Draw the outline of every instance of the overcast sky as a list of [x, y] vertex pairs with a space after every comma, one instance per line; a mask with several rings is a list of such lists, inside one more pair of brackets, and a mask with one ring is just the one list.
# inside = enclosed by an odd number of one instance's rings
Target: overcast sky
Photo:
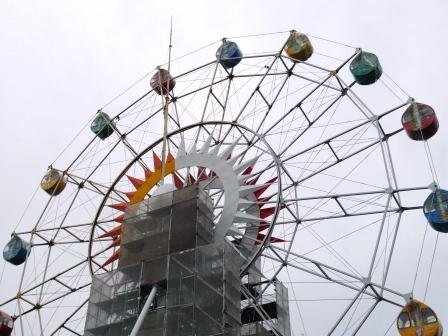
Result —
[[[0, 247], [4, 245], [46, 169], [64, 147], [102, 105], [143, 75], [153, 70], [155, 66], [166, 62], [170, 15], [174, 20], [174, 57], [178, 56], [226, 36], [236, 36], [294, 29], [371, 50], [378, 55], [387, 73], [417, 100], [430, 104], [437, 111], [440, 123], [440, 132], [431, 142], [441, 183], [448, 185], [446, 174], [448, 167], [445, 151], [447, 145], [448, 105], [446, 83], [448, 72], [446, 39], [448, 35], [448, 3], [444, 0], [410, 1], [374, 0], [350, 0], [328, 1], [318, 0], [272, 1], [260, 0], [218, 1], [214, 0], [188, 1], [98, 0], [92, 1], [36, 1], [0, 0], [0, 132], [2, 141], [0, 171], [3, 181], [1, 186], [2, 224], [4, 235], [0, 237]], [[441, 274], [448, 274], [448, 267], [441, 265]], [[444, 236], [441, 244], [448, 242]]]

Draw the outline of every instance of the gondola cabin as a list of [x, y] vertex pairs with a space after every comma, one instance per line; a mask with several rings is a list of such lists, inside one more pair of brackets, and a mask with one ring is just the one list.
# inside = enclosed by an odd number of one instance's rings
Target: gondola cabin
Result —
[[108, 114], [105, 113], [101, 111], [98, 111], [97, 115], [93, 121], [92, 122], [90, 127], [91, 131], [95, 134], [101, 139], [103, 140], [109, 137], [114, 131], [114, 124], [111, 120]]
[[376, 55], [368, 52], [360, 51], [355, 58], [351, 61], [350, 66], [350, 70], [356, 82], [361, 85], [369, 85], [375, 83], [381, 76], [383, 71], [379, 61]]
[[153, 76], [150, 81], [150, 85], [153, 90], [160, 95], [165, 95], [172, 91], [175, 86], [176, 82], [167, 70], [160, 68], [159, 68], [155, 74]]
[[2, 311], [0, 311], [0, 336], [10, 336], [13, 330], [13, 318], [4, 312]]
[[397, 327], [401, 336], [442, 336], [443, 333], [441, 324], [440, 324], [436, 315], [432, 309], [425, 304], [416, 300], [412, 300], [406, 304], [400, 313], [397, 319]]
[[424, 214], [432, 228], [437, 231], [447, 233], [448, 231], [448, 191], [441, 189], [435, 189], [427, 198], [424, 203], [423, 210]]
[[285, 46], [284, 50], [288, 56], [292, 59], [296, 61], [301, 61], [303, 62], [309, 59], [313, 53], [314, 50], [310, 40], [309, 40], [308, 36], [304, 34], [299, 32], [293, 31], [290, 35]]
[[4, 260], [16, 266], [24, 263], [28, 256], [30, 252], [30, 244], [18, 236], [17, 235], [13, 235], [10, 240], [6, 245], [3, 251], [3, 256]]
[[243, 55], [241, 51], [236, 43], [231, 41], [228, 41], [224, 39], [222, 44], [216, 52], [216, 57], [220, 64], [226, 69], [230, 69], [234, 67], [239, 64], [241, 60]]
[[421, 103], [416, 103], [414, 102], [406, 109], [402, 116], [402, 120], [401, 121], [404, 129], [409, 137], [414, 140], [426, 140], [432, 137], [437, 132], [439, 125], [437, 117], [435, 112], [432, 107]]
[[65, 188], [66, 186], [66, 180], [62, 173], [60, 171], [50, 167], [47, 171], [40, 183], [41, 188], [50, 195], [53, 196], [59, 195]]

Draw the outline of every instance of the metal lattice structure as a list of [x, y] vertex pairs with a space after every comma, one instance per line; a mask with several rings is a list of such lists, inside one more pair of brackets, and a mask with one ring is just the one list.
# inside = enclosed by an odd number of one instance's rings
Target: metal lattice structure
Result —
[[[104, 234], [124, 222], [124, 214], [134, 205], [154, 195], [161, 186], [171, 183], [177, 188], [199, 183], [205, 187], [212, 203], [216, 235], [237, 246], [243, 259], [240, 278], [257, 277], [259, 285], [255, 294], [246, 288], [241, 289], [248, 305], [265, 315], [260, 297], [276, 294], [279, 279], [288, 290], [292, 335], [356, 335], [374, 327], [387, 333], [408, 292], [413, 288], [411, 280], [403, 281], [401, 274], [411, 274], [415, 269], [416, 260], [393, 263], [398, 249], [410, 249], [399, 239], [400, 223], [421, 208], [421, 201], [435, 179], [407, 161], [420, 163], [424, 157], [403, 154], [410, 142], [403, 135], [399, 116], [413, 100], [386, 77], [369, 87], [358, 86], [352, 78], [347, 66], [361, 50], [316, 38], [312, 39], [316, 52], [307, 62], [295, 62], [282, 52], [289, 33], [234, 38], [244, 53], [240, 64], [232, 69], [224, 69], [213, 57], [219, 42], [171, 63], [171, 72], [177, 83], [166, 100], [149, 88], [149, 80], [142, 81], [101, 110], [110, 114], [114, 132], [103, 140], [85, 130], [53, 165], [67, 177], [67, 188], [58, 196], [37, 198], [36, 202], [45, 203], [41, 215], [30, 214], [27, 228], [14, 232], [32, 244], [32, 252], [23, 267], [13, 269], [21, 275], [18, 292], [1, 302], [1, 309], [15, 314], [15, 335], [83, 335], [92, 276], [114, 272], [119, 261], [112, 259], [120, 244]], [[163, 142], [163, 110], [167, 101], [168, 108], [166, 168], [160, 165]], [[267, 322], [265, 327], [275, 335], [282, 334]], [[403, 165], [414, 172], [399, 176]]]

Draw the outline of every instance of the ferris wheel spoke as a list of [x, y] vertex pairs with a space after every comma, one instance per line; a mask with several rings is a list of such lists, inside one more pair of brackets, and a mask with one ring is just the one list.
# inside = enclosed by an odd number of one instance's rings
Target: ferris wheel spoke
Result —
[[263, 318], [270, 327], [273, 334], [277, 336], [282, 336], [277, 330], [275, 326], [270, 319], [268, 314], [263, 306], [264, 305], [257, 304], [257, 300], [248, 289], [243, 286], [244, 287], [241, 287], [242, 294], [244, 297], [248, 302], [248, 307], [244, 308], [242, 313], [244, 316], [244, 312], [251, 308], [258, 314]]
[[[133, 155], [136, 159], [139, 155], [139, 154], [137, 150], [133, 147], [127, 139], [127, 133], [122, 133], [117, 130], [116, 131], [116, 132], [119, 136], [120, 142], [127, 148], [131, 155]], [[142, 160], [138, 159], [137, 161], [143, 169], [149, 169], [146, 165]], [[108, 155], [98, 164], [100, 165], [106, 159], [109, 154], [108, 152]], [[92, 171], [88, 177], [89, 179], [92, 174], [96, 171]], [[112, 150], [116, 148], [114, 146]]]
[[[338, 96], [336, 99], [332, 100], [328, 106], [312, 120], [311, 120], [310, 124], [295, 137], [293, 139], [288, 146], [287, 146], [278, 154], [281, 156], [285, 154], [292, 145], [293, 143], [297, 142], [300, 138], [304, 136], [306, 132], [310, 130], [311, 126], [334, 106], [343, 96]], [[314, 148], [312, 149], [316, 148], [322, 144], [327, 144], [338, 137], [346, 134], [353, 130], [354, 130], [367, 124], [366, 122], [360, 124], [337, 135], [323, 142], [316, 144], [308, 149]], [[293, 157], [289, 156], [285, 158], [285, 162], [289, 160]], [[302, 154], [306, 151], [302, 151], [293, 156], [297, 156]]]
[[332, 327], [327, 335], [327, 336], [331, 336], [350, 311], [354, 305], [365, 291], [367, 289], [367, 285], [365, 285], [357, 292], [355, 296], [351, 301]]
[[[282, 47], [279, 51], [273, 58], [270, 64], [266, 67], [266, 71], [262, 74], [261, 78], [255, 88], [249, 95], [249, 97], [243, 105], [239, 112], [238, 113], [235, 117], [233, 121], [238, 122], [243, 113], [246, 109], [260, 87], [265, 79], [267, 78], [273, 67], [280, 57], [281, 54], [283, 49], [286, 44], [286, 41], [282, 46]], [[226, 138], [228, 134], [227, 134], [223, 137]]]
[[[44, 243], [35, 243], [32, 245], [36, 247], [40, 246], [59, 245], [65, 245], [78, 244], [82, 244], [89, 243], [90, 241], [90, 239], [82, 239], [78, 237], [74, 237], [77, 239], [75, 240], [63, 240]], [[102, 240], [98, 239], [100, 240], [94, 240], [97, 242], [109, 242], [112, 240], [106, 239]]]
[[[25, 235], [33, 233], [36, 234], [47, 232], [50, 232], [55, 230], [54, 228], [50, 228], [46, 227], [48, 228], [37, 228], [33, 230], [15, 232], [15, 234], [20, 235]], [[62, 230], [79, 229], [86, 228], [90, 228], [92, 225], [92, 223], [83, 223], [79, 224], [72, 224], [62, 225], [61, 228]], [[44, 237], [40, 237], [44, 240], [47, 241]]]
[[118, 146], [121, 142], [122, 141], [115, 141], [115, 142], [108, 150], [105, 155], [102, 156], [102, 159], [101, 159], [95, 164], [93, 168], [89, 168], [89, 170], [85, 179], [89, 179], [101, 166], [101, 165], [109, 156]]
[[[328, 163], [319, 168], [315, 170], [311, 170], [306, 168], [302, 168], [302, 175], [304, 172], [308, 172], [308, 174], [298, 179], [295, 182], [300, 184], [308, 180], [313, 177], [322, 173], [337, 165], [341, 164], [342, 162], [352, 158], [358, 155], [363, 153], [368, 150], [371, 149], [375, 150], [375, 145], [381, 144], [382, 140], [375, 140], [349, 154], [347, 154], [343, 157], [336, 157]], [[329, 144], [326, 145], [331, 148]], [[290, 159], [286, 160], [290, 162]]]
[[[284, 262], [286, 267], [293, 268], [312, 275], [319, 278], [332, 282], [350, 289], [355, 291], [359, 291], [361, 289], [359, 287], [352, 285], [353, 282], [362, 283], [362, 277], [347, 273], [348, 272], [338, 270], [333, 267], [328, 267], [324, 265], [317, 261], [306, 258], [301, 262], [294, 262], [299, 259], [294, 253], [290, 253], [295, 257], [293, 262], [291, 259], [290, 261]], [[263, 254], [264, 257], [278, 262], [277, 258], [267, 254]], [[370, 294], [374, 297], [376, 295]], [[281, 250], [277, 252], [282, 252]]]
[[378, 300], [376, 300], [370, 308], [364, 315], [364, 318], [363, 316], [361, 322], [360, 320], [356, 328], [352, 334], [353, 336], [357, 335], [369, 317], [373, 312], [376, 308], [380, 301]]
[[60, 326], [55, 329], [51, 334], [51, 336], [56, 334], [56, 333], [62, 329], [65, 329], [76, 335], [82, 335], [74, 330], [68, 326], [66, 325], [69, 324], [71, 319], [76, 316], [77, 313], [85, 306], [86, 306], [89, 301], [87, 298], [86, 300], [73, 311]]
[[[83, 284], [74, 286], [69, 284], [64, 280], [74, 272], [80, 272], [85, 265], [86, 261], [83, 260], [49, 277], [47, 277], [40, 282], [29, 287], [21, 289], [16, 296], [1, 303], [0, 306], [4, 306], [17, 299], [25, 302], [32, 307], [19, 313], [21, 317], [34, 311], [45, 307], [67, 296], [81, 291], [90, 285], [90, 281]], [[49, 297], [44, 291], [39, 295], [35, 295], [35, 290], [43, 290], [44, 288], [60, 288], [60, 286], [67, 289], [57, 296], [54, 296], [54, 293], [49, 292]]]
[[[85, 189], [96, 193], [104, 197], [109, 191], [110, 187], [102, 183], [97, 182], [91, 179], [78, 176], [70, 172], [65, 172], [65, 174], [68, 178], [67, 182], [74, 184], [80, 189]], [[127, 200], [125, 192], [118, 190], [114, 188], [109, 195], [112, 201], [117, 203], [122, 202]]]
[[[387, 217], [387, 213], [386, 210], [383, 214], [378, 232], [377, 238], [373, 254], [371, 260], [371, 262], [367, 278], [371, 279], [375, 263], [377, 257], [378, 251], [382, 236]], [[392, 198], [390, 193], [389, 193], [387, 198], [386, 207], [387, 209], [389, 206]]]
[[[296, 192], [296, 198], [285, 197], [282, 202], [286, 203], [301, 204], [303, 207], [303, 202], [316, 201], [334, 201], [340, 208], [342, 212], [337, 213], [333, 213], [329, 216], [311, 217], [312, 212], [310, 212], [305, 216], [303, 215], [293, 221], [283, 222], [284, 224], [293, 223], [296, 221], [305, 222], [310, 222], [322, 220], [356, 216], [363, 216], [373, 214], [382, 213], [382, 210], [378, 212], [361, 211], [362, 207], [353, 212], [353, 208], [357, 205], [369, 204], [363, 196], [378, 196], [391, 194], [395, 202], [396, 207], [391, 206], [386, 210], [390, 213], [422, 209], [422, 205], [403, 205], [400, 201], [398, 195], [405, 193], [409, 193], [428, 189], [428, 186], [419, 186], [421, 187], [399, 188], [395, 189], [383, 188], [376, 190], [372, 190], [347, 193], [334, 193], [330, 191], [326, 191], [322, 190], [323, 194], [307, 197], [298, 197]], [[285, 186], [283, 190], [286, 191], [292, 188], [296, 189], [294, 184], [289, 186]], [[348, 208], [345, 204], [346, 201], [356, 204]], [[265, 204], [276, 203], [273, 201], [266, 201]], [[383, 204], [376, 204], [379, 206], [384, 208]], [[316, 209], [315, 205], [314, 207], [310, 207], [310, 209]], [[275, 194], [267, 196], [267, 198], [271, 197]], [[297, 209], [295, 213], [299, 213]]]
[[178, 111], [177, 105], [177, 101], [178, 100], [174, 99], [174, 92], [169, 102], [169, 106], [173, 106], [174, 108], [174, 115], [173, 117], [173, 113], [168, 113], [168, 118], [174, 123], [176, 128], [179, 129], [181, 126], [181, 122]]
[[205, 101], [203, 105], [204, 106], [202, 111], [201, 116], [199, 120], [202, 122], [204, 121], [204, 116], [205, 118], [207, 108], [209, 103], [209, 101], [211, 98], [215, 98], [219, 103], [219, 101], [215, 95], [214, 96], [213, 91], [212, 89], [215, 83], [216, 76], [219, 65], [219, 64], [217, 61], [216, 64], [214, 68], [213, 73], [211, 80], [211, 83], [209, 84], [209, 88]]
[[[303, 133], [323, 116], [342, 96], [343, 91], [337, 88], [327, 84], [327, 82], [334, 76], [331, 72], [320, 81], [314, 81], [317, 85], [315, 86], [306, 94], [292, 107], [283, 114], [281, 118], [278, 119], [270, 125], [264, 132], [264, 134], [268, 134], [274, 130], [274, 128], [281, 124], [285, 119], [297, 109], [301, 111], [308, 123], [308, 124]], [[341, 93], [328, 107], [319, 115], [312, 120], [310, 120], [306, 113], [302, 110], [302, 104], [308, 99], [322, 87], [329, 88]], [[264, 118], [257, 128], [257, 133], [263, 125], [265, 119]], [[303, 134], [299, 134], [297, 138], [291, 141], [292, 144], [299, 139]], [[304, 79], [303, 76], [295, 75], [298, 78]], [[285, 83], [289, 78], [287, 76], [285, 82], [282, 87], [282, 89]], [[277, 98], [281, 91], [279, 90], [276, 97]], [[272, 106], [269, 103], [268, 106]], [[278, 154], [281, 155], [282, 153]]]
[[82, 177], [76, 175], [71, 172], [65, 172], [65, 174], [68, 178], [68, 182], [73, 184], [77, 186], [79, 188], [85, 188], [89, 190], [89, 191], [93, 191], [103, 196], [105, 195], [109, 187], [103, 184], [95, 182], [86, 178]]
[[[389, 253], [383, 274], [381, 285], [380, 296], [382, 296], [384, 292], [384, 287], [386, 283], [388, 277], [391, 264], [396, 244], [396, 241], [402, 217], [403, 212], [400, 212], [397, 219], [395, 224], [395, 228], [393, 232], [392, 242], [390, 244]], [[385, 248], [386, 250], [387, 248], [387, 244]]]
[[[387, 192], [394, 194], [424, 190], [428, 190], [428, 186], [415, 186], [417, 187], [404, 188], [400, 188], [389, 190], [384, 189], [354, 192], [346, 193], [327, 193], [319, 195], [305, 197], [289, 198], [285, 198], [284, 201], [285, 203], [292, 202], [296, 202], [316, 200], [325, 199], [346, 199], [344, 198], [351, 199], [356, 199], [361, 196], [383, 194]], [[268, 201], [265, 203], [272, 203], [274, 202]], [[397, 205], [399, 204], [397, 201]]]
[[[342, 93], [343, 89], [334, 85], [327, 83], [328, 79], [332, 77], [333, 73], [334, 72], [329, 71], [329, 76], [325, 78], [325, 80], [318, 81], [320, 80], [310, 78], [306, 76], [293, 72], [291, 76], [304, 80], [308, 82], [316, 84], [318, 86], [314, 88], [317, 89], [320, 87], [324, 87], [328, 89], [334, 90], [335, 92]], [[305, 99], [309, 97], [307, 96], [306, 95]]]
[[193, 95], [199, 92], [204, 90], [209, 89], [214, 86], [216, 86], [216, 85], [227, 81], [227, 78], [223, 78], [223, 79], [216, 80], [214, 83], [205, 85], [195, 89], [181, 94], [175, 97], [176, 99], [177, 100], [188, 97], [188, 96]]
[[[373, 303], [366, 307], [366, 311], [358, 313], [360, 306], [361, 301], [363, 300], [365, 295], [365, 291], [360, 291], [350, 303], [340, 316], [333, 326], [328, 334], [328, 336], [342, 332], [345, 334], [349, 334], [353, 336], [357, 335], [367, 320], [382, 300], [378, 298], [373, 301]], [[345, 325], [345, 329], [342, 325], [344, 321]]]
[[[294, 228], [293, 233], [293, 238], [298, 233], [304, 230], [311, 230], [311, 226], [327, 221], [330, 219], [332, 220], [345, 217], [348, 218], [356, 216], [362, 216], [371, 217], [372, 214], [383, 215], [383, 219], [378, 219], [363, 226], [356, 226], [350, 231], [342, 233], [340, 236], [330, 241], [322, 240], [321, 236], [316, 238], [321, 241], [323, 245], [316, 247], [301, 255], [312, 253], [320, 249], [329, 247], [333, 244], [337, 242], [372, 226], [376, 226], [380, 223], [384, 223], [386, 213], [388, 219], [390, 215], [398, 214], [400, 216], [404, 209], [402, 208], [390, 208], [387, 203], [385, 204], [378, 204], [379, 207], [383, 207], [383, 210], [371, 211], [370, 212], [362, 211], [362, 207], [357, 211], [353, 213], [342, 213], [330, 216], [314, 217], [306, 217], [297, 218], [293, 213], [292, 215], [296, 219], [289, 222], [292, 224], [297, 223], [301, 223], [302, 227], [299, 229], [297, 224]], [[385, 267], [384, 276], [386, 276], [389, 266]], [[382, 238], [381, 230], [378, 236], [378, 240]], [[346, 262], [342, 258], [341, 262], [346, 265]], [[333, 254], [337, 251], [328, 251]], [[313, 236], [317, 234], [314, 230]], [[354, 224], [348, 223], [351, 227]], [[285, 222], [277, 224], [286, 224]], [[291, 244], [289, 250], [290, 250], [292, 246]], [[375, 256], [374, 258], [371, 260], [375, 260]], [[288, 259], [287, 255], [286, 259]]]
[[[278, 246], [270, 245], [270, 249], [276, 250], [280, 253], [288, 253], [295, 258], [294, 260], [290, 259], [286, 262], [287, 266], [292, 267], [313, 275], [339, 284], [357, 291], [358, 291], [362, 288], [351, 285], [351, 281], [342, 281], [345, 279], [354, 280], [363, 285], [372, 288], [372, 292], [366, 292], [366, 294], [376, 298], [380, 298], [381, 300], [386, 299], [381, 293], [393, 295], [395, 297], [402, 298], [403, 294], [385, 286], [370, 281], [370, 279], [351, 273], [323, 263], [319, 261], [291, 251], [290, 252]], [[303, 265], [309, 265], [313, 265], [314, 269]], [[394, 301], [389, 299], [389, 302], [393, 303]]]
[[68, 296], [72, 295], [76, 292], [82, 291], [83, 289], [87, 288], [91, 285], [91, 281], [75, 287], [70, 287], [57, 279], [53, 280], [68, 290], [64, 293], [54, 297], [46, 301], [45, 300], [38, 302], [34, 303], [26, 298], [22, 295], [20, 299], [33, 307], [21, 313], [21, 317], [25, 317], [26, 315], [35, 311], [36, 310], [44, 309], [48, 306], [67, 297]]
[[151, 121], [158, 116], [163, 112], [163, 105], [160, 104], [154, 111], [142, 120], [135, 125], [131, 126], [126, 132], [119, 133], [121, 138], [125, 138], [132, 134], [138, 130], [144, 125]]
[[[30, 287], [25, 289], [20, 290], [20, 295], [22, 296], [28, 294], [37, 289], [42, 287], [42, 286], [51, 282], [55, 282], [58, 283], [70, 272], [78, 268], [80, 268], [85, 264], [86, 260], [82, 260], [64, 269], [64, 270], [57, 273]], [[3, 306], [6, 302], [2, 303], [0, 306]]]
[[[335, 150], [338, 146], [333, 146], [332, 143], [336, 142], [337, 144], [338, 139], [349, 133], [357, 130], [370, 124], [370, 120], [364, 120], [364, 121], [337, 134], [296, 153], [285, 157], [282, 161], [283, 165], [296, 158], [307, 153], [311, 153], [321, 147], [325, 146], [333, 153], [335, 160], [334, 162], [326, 167], [316, 171], [311, 174], [308, 178], [323, 172], [327, 169], [340, 163], [340, 162], [352, 157], [364, 151], [377, 144], [384, 142], [388, 138], [377, 139], [355, 152], [350, 155], [341, 158], [336, 155]], [[378, 116], [379, 119], [383, 117], [404, 106], [404, 104], [385, 112]], [[300, 136], [294, 139], [289, 145], [284, 147], [283, 154], [290, 149]], [[387, 137], [394, 135], [401, 131], [403, 129], [400, 129], [395, 132], [390, 133]], [[270, 165], [265, 168], [268, 169], [272, 167], [272, 165]], [[300, 180], [301, 183], [305, 180]], [[290, 176], [292, 174], [287, 174]]]
[[[349, 133], [357, 130], [361, 128], [369, 125], [369, 120], [365, 120], [360, 123], [346, 130], [335, 135], [297, 152], [293, 154], [290, 154], [284, 158], [280, 159], [283, 167], [290, 161], [300, 156], [308, 153], [312, 153], [317, 150], [322, 146], [326, 146], [330, 148], [332, 142], [336, 141], [339, 138]], [[287, 145], [283, 148], [282, 152], [285, 153], [291, 149], [293, 145], [309, 128], [308, 127], [304, 130]], [[368, 145], [363, 148], [367, 149], [379, 143], [381, 140], [376, 139]], [[269, 163], [266, 167], [259, 170], [262, 172], [265, 170], [271, 169], [273, 167], [273, 163]], [[339, 158], [335, 158], [337, 165], [342, 159], [338, 157]], [[335, 147], [332, 147], [334, 151]], [[337, 101], [335, 99], [334, 103]], [[357, 152], [362, 152], [361, 150]]]
[[[77, 224], [67, 223], [69, 214], [75, 210], [75, 205], [79, 198], [82, 188], [77, 188], [65, 211], [59, 216], [54, 219], [55, 225], [48, 227], [45, 222], [40, 227], [36, 227], [31, 233], [43, 240], [45, 243], [32, 242], [32, 246], [47, 245], [51, 248], [52, 246], [57, 245], [75, 243], [84, 243], [89, 241], [82, 236], [86, 236], [86, 230], [90, 229], [92, 225], [91, 223], [81, 224]], [[44, 234], [49, 236], [45, 238]]]
[[[267, 118], [269, 113], [271, 112], [274, 105], [277, 100], [278, 97], [282, 91], [286, 84], [289, 78], [285, 76], [285, 77], [280, 85], [280, 86], [275, 95], [272, 102], [269, 102], [267, 98], [265, 96], [260, 90], [260, 88], [257, 88], [257, 92], [261, 97], [263, 101], [266, 105], [266, 111], [262, 117], [262, 118], [255, 130], [256, 133], [258, 134], [263, 126]], [[251, 141], [255, 140], [254, 136]]]

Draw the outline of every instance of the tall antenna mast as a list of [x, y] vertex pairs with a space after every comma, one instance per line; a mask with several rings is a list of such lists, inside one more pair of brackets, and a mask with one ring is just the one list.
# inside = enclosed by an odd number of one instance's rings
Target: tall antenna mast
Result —
[[[168, 82], [168, 88], [165, 95], [163, 110], [163, 128], [162, 161], [162, 165], [161, 186], [164, 182], [165, 170], [166, 159], [167, 141], [167, 130], [168, 116], [169, 94], [170, 90], [169, 86], [170, 84]], [[171, 60], [172, 42], [173, 17], [171, 15], [170, 28], [169, 46], [168, 63], [168, 73], [170, 73]]]
[[172, 44], [172, 40], [173, 22], [173, 18], [171, 15], [170, 28], [170, 32], [169, 47], [168, 64], [168, 71], [170, 71], [171, 59]]

